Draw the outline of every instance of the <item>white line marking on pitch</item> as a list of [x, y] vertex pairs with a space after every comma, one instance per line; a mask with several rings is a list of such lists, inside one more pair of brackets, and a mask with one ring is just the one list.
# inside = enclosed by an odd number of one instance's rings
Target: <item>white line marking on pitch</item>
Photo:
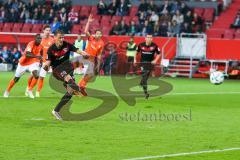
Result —
[[222, 152], [229, 151], [240, 150], [240, 148], [228, 148], [224, 149], [210, 150], [209, 150], [194, 152], [189, 152], [181, 153], [171, 154], [163, 155], [151, 156], [139, 157], [127, 159], [123, 159], [126, 160], [141, 160], [152, 159], [161, 158], [176, 157], [181, 156], [194, 155], [208, 153], [213, 153]]
[[[183, 92], [169, 93], [162, 95], [159, 96], [168, 96], [183, 95], [203, 95], [201, 94], [210, 95], [214, 95], [229, 94], [240, 94], [240, 92], [233, 92], [229, 91], [231, 92]], [[41, 96], [43, 97], [39, 97], [42, 98], [61, 98], [61, 96]], [[7, 98], [28, 98], [30, 97], [22, 96], [10, 96]], [[123, 94], [126, 96], [143, 96], [143, 94]], [[89, 97], [93, 96], [104, 97], [109, 97], [109, 95], [100, 95], [102, 96], [96, 95], [89, 95]], [[158, 96], [160, 95], [151, 94], [150, 97], [151, 95], [154, 96]], [[0, 98], [4, 98], [6, 97], [0, 96]], [[34, 99], [39, 99], [37, 98], [36, 98]]]

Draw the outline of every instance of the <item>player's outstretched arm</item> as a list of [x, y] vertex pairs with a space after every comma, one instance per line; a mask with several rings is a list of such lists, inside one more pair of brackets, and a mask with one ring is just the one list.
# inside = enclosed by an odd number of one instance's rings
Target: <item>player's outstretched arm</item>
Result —
[[81, 54], [84, 58], [88, 58], [89, 56], [90, 55], [86, 52], [79, 49], [76, 51], [76, 53]]
[[155, 65], [160, 59], [161, 57], [159, 53], [151, 63]]
[[27, 51], [26, 53], [26, 57], [29, 58], [37, 58], [41, 60], [42, 60], [42, 56], [38, 56], [31, 53], [32, 52]]
[[85, 30], [84, 31], [87, 36], [90, 36], [89, 29], [90, 24], [94, 19], [93, 20], [93, 16], [91, 13], [88, 18], [87, 23], [85, 27]]
[[43, 68], [45, 71], [48, 71], [51, 64], [51, 61], [49, 60], [47, 60], [44, 65]]

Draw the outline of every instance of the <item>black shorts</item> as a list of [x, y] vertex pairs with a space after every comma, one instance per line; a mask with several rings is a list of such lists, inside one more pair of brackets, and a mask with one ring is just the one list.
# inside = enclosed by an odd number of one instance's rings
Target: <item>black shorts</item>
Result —
[[134, 57], [132, 56], [128, 56], [127, 59], [128, 63], [133, 63], [134, 61]]
[[64, 82], [64, 80], [65, 76], [70, 75], [74, 80], [74, 74], [73, 76], [74, 69], [72, 63], [68, 62], [64, 63], [55, 68], [53, 68], [53, 75], [56, 79]]
[[141, 62], [140, 65], [141, 69], [143, 72], [147, 71], [151, 72], [153, 69], [154, 67], [155, 66], [150, 63], [152, 62]]

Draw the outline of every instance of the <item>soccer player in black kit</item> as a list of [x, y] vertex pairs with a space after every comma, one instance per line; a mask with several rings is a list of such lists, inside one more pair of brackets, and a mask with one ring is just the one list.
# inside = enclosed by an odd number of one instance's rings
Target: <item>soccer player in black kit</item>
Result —
[[70, 53], [72, 51], [83, 55], [83, 57], [87, 58], [88, 56], [86, 52], [80, 50], [73, 45], [65, 41], [64, 40], [64, 34], [61, 30], [57, 30], [54, 35], [55, 41], [55, 43], [50, 46], [47, 53], [48, 55], [47, 61], [45, 64], [44, 69], [47, 70], [51, 65], [53, 72], [53, 76], [58, 80], [62, 81], [64, 86], [65, 87], [67, 91], [55, 108], [52, 112], [52, 113], [55, 117], [58, 120], [62, 120], [62, 118], [60, 114], [59, 115], [60, 110], [63, 106], [69, 102], [72, 97], [73, 94], [80, 93], [83, 95], [85, 94], [78, 86], [75, 82], [75, 80], [73, 74], [74, 69], [72, 64], [69, 59]]
[[[160, 50], [158, 46], [153, 42], [152, 41], [152, 35], [148, 34], [145, 38], [145, 42], [142, 43], [138, 45], [137, 51], [138, 53], [136, 54], [141, 54], [140, 67], [141, 65], [142, 74], [142, 78], [140, 84], [140, 85], [143, 89], [145, 96], [146, 100], [147, 99], [149, 98], [149, 94], [147, 88], [147, 81], [150, 75], [152, 70], [153, 70], [155, 64], [159, 61], [160, 57]], [[136, 57], [134, 61], [136, 64]]]

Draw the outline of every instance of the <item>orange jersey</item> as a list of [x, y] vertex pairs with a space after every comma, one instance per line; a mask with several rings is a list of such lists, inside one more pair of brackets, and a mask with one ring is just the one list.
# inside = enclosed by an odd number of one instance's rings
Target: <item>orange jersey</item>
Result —
[[90, 56], [90, 60], [94, 60], [94, 58], [98, 56], [100, 53], [101, 55], [102, 49], [103, 51], [104, 44], [103, 40], [96, 41], [96, 39], [92, 36], [90, 36], [89, 39], [89, 41], [85, 50]]
[[50, 37], [46, 38], [42, 38], [41, 44], [43, 47], [43, 62], [46, 62], [47, 56], [47, 51], [50, 46], [54, 43], [54, 38]]
[[26, 53], [29, 52], [30, 52], [35, 55], [40, 56], [41, 54], [42, 49], [43, 51], [43, 46], [41, 44], [38, 46], [36, 46], [34, 41], [30, 41], [32, 42], [29, 42], [22, 56], [19, 61], [20, 65], [25, 66], [30, 65], [36, 62], [40, 62], [40, 60], [36, 58], [30, 58], [26, 57]]

